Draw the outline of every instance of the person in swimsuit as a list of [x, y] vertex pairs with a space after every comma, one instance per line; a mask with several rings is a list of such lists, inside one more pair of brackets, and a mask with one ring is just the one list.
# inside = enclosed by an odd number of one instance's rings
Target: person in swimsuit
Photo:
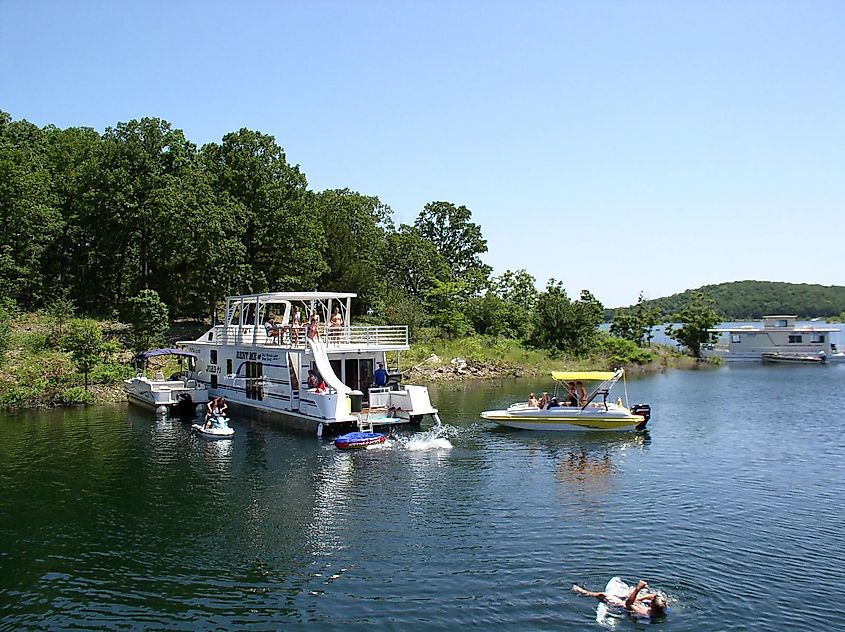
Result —
[[314, 312], [311, 317], [306, 329], [306, 334], [308, 338], [320, 341], [319, 328], [319, 315]]
[[293, 345], [298, 347], [299, 340], [299, 336], [301, 325], [301, 319], [300, 308], [297, 306], [294, 308], [291, 320], [291, 327], [290, 331]]
[[586, 390], [583, 382], [579, 380], [576, 384], [578, 392], [579, 405], [583, 407], [587, 405], [588, 399]]
[[579, 594], [596, 598], [612, 606], [623, 607], [630, 612], [638, 616], [654, 618], [666, 615], [666, 602], [664, 597], [657, 593], [639, 594], [648, 587], [646, 581], [640, 580], [635, 588], [631, 590], [626, 600], [604, 592], [596, 592], [587, 590], [577, 585], [572, 585], [572, 591]]
[[343, 324], [343, 318], [340, 313], [340, 309], [338, 307], [334, 307], [330, 318], [329, 331], [329, 340], [336, 343], [340, 341], [341, 332]]

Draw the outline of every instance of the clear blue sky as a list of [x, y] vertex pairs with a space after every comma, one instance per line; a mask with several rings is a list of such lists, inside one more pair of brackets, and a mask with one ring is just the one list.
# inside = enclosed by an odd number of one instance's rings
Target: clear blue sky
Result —
[[163, 117], [199, 146], [244, 126], [273, 135], [315, 190], [346, 187], [379, 198], [393, 208], [397, 222], [412, 223], [426, 202], [440, 200], [466, 205], [482, 228], [494, 273], [525, 268], [543, 288], [550, 276], [563, 281], [572, 297], [587, 287], [608, 307], [634, 303], [641, 290], [651, 299], [709, 283], [750, 279], [845, 285], [845, 1], [724, 1], [394, 1], [156, 2], [0, 0], [0, 109], [40, 125], [107, 127], [142, 116]]

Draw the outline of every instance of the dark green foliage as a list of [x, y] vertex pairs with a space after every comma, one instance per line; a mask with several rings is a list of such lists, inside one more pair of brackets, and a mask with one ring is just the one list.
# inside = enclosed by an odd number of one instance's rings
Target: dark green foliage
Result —
[[357, 292], [359, 300], [352, 305], [362, 314], [374, 305], [385, 290], [385, 274], [388, 234], [392, 229], [391, 210], [375, 197], [370, 197], [345, 189], [324, 191], [313, 196], [314, 217], [322, 220], [326, 243], [324, 258], [328, 269], [319, 282], [319, 287], [325, 291]]
[[524, 270], [513, 272], [509, 270], [502, 275], [491, 280], [489, 288], [484, 296], [472, 298], [469, 304], [469, 316], [475, 330], [481, 334], [518, 340], [525, 340], [529, 338], [532, 330], [532, 315], [537, 299], [538, 293], [534, 284], [534, 278]]
[[87, 388], [77, 387], [71, 387], [71, 388], [64, 390], [61, 395], [61, 404], [65, 406], [77, 406], [85, 404], [93, 404], [95, 400], [93, 394], [88, 391]]
[[2, 365], [6, 352], [9, 348], [11, 340], [11, 317], [9, 311], [1, 305], [0, 308], [0, 365]]
[[144, 290], [127, 302], [127, 312], [128, 318], [133, 328], [134, 347], [136, 351], [142, 351], [160, 345], [164, 343], [164, 335], [168, 327], [168, 309], [154, 290]]
[[656, 309], [648, 304], [641, 292], [637, 305], [627, 311], [617, 310], [610, 328], [610, 333], [615, 336], [629, 340], [641, 346], [645, 343], [650, 344], [653, 337], [652, 329], [660, 323], [659, 315]]
[[398, 231], [387, 234], [384, 270], [384, 275], [388, 285], [401, 288], [406, 295], [421, 299], [434, 287], [436, 281], [445, 282], [451, 278], [451, 268], [434, 243], [422, 235], [419, 229], [402, 224]]
[[487, 243], [482, 236], [481, 227], [471, 221], [471, 211], [463, 205], [457, 206], [449, 202], [439, 201], [427, 204], [416, 219], [415, 226], [423, 237], [432, 242], [450, 267], [453, 278], [464, 283], [471, 296], [477, 294], [487, 282], [491, 268], [481, 262], [480, 255], [487, 252]]
[[[802, 318], [827, 317], [836, 316], [845, 311], [845, 286], [826, 286], [815, 284], [794, 284], [790, 283], [747, 280], [706, 286], [667, 297], [645, 301], [645, 307], [656, 310], [662, 320], [666, 320], [679, 311], [689, 302], [695, 292], [703, 292], [714, 300], [713, 307], [720, 316], [720, 320], [738, 320], [759, 319], [766, 315], [785, 314], [795, 314]], [[634, 308], [626, 308], [622, 311], [628, 313]]]
[[135, 374], [135, 370], [131, 365], [109, 362], [104, 362], [94, 367], [91, 371], [89, 377], [91, 382], [95, 384], [104, 384], [108, 385], [119, 384], [125, 379], [132, 378]]
[[554, 352], [584, 353], [594, 345], [598, 326], [603, 320], [604, 308], [588, 290], [582, 290], [579, 301], [570, 301], [561, 282], [550, 279], [546, 291], [539, 295], [534, 313], [534, 324], [532, 340], [536, 347], [548, 349]]
[[684, 306], [680, 311], [673, 315], [671, 319], [676, 323], [681, 323], [680, 327], [674, 324], [667, 326], [666, 331], [667, 336], [671, 337], [687, 348], [694, 357], [701, 357], [700, 346], [704, 344], [715, 342], [717, 336], [707, 330], [716, 326], [721, 320], [714, 308], [714, 300], [701, 292], [694, 292], [689, 303]]
[[84, 375], [85, 385], [85, 391], [88, 387], [88, 374], [95, 366], [103, 360], [106, 351], [104, 345], [101, 329], [96, 321], [84, 319], [70, 321], [64, 340], [65, 349], [69, 351], [78, 371]]
[[608, 368], [613, 369], [627, 365], [634, 364], [646, 364], [654, 360], [655, 355], [651, 352], [642, 348], [634, 341], [610, 335], [600, 331], [597, 348], [608, 357]]

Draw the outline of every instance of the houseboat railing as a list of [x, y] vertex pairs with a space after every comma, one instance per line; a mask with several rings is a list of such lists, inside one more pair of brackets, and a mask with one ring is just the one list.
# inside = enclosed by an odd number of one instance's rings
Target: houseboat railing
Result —
[[[383, 348], [407, 348], [409, 344], [408, 326], [403, 325], [387, 325], [383, 326], [355, 326], [336, 328], [320, 326], [320, 338], [329, 348], [340, 347], [364, 348], [368, 347]], [[297, 336], [288, 328], [277, 338], [269, 339], [263, 326], [245, 325], [217, 325], [204, 336], [199, 341], [220, 345], [259, 346], [306, 347], [305, 327], [300, 328]]]

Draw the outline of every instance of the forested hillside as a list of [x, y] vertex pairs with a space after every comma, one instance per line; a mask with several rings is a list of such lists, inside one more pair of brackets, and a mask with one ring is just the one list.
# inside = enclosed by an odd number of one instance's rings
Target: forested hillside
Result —
[[129, 320], [133, 299], [164, 303], [170, 319], [210, 319], [226, 295], [274, 291], [344, 291], [357, 293], [353, 317], [384, 323], [410, 325], [412, 338], [458, 338], [474, 334], [525, 341], [541, 348], [580, 354], [595, 345], [595, 329], [603, 317], [603, 307], [586, 288], [572, 300], [559, 280], [549, 279], [545, 292], [537, 292], [535, 279], [524, 270], [508, 271], [495, 278], [481, 257], [488, 249], [479, 224], [473, 222], [470, 208], [447, 201], [432, 201], [422, 206], [413, 224], [395, 226], [392, 210], [375, 195], [344, 189], [311, 191], [303, 170], [288, 157], [273, 136], [245, 128], [225, 134], [220, 141], [198, 147], [167, 121], [153, 117], [121, 122], [103, 132], [83, 127], [38, 126], [0, 111], [0, 315], [43, 310]]
[[702, 292], [715, 301], [715, 308], [725, 320], [735, 320], [758, 319], [765, 315], [794, 314], [803, 318], [826, 317], [839, 317], [845, 310], [845, 286], [826, 286], [814, 284], [795, 284], [789, 283], [746, 280], [705, 286], [666, 297], [644, 301], [644, 306], [658, 310], [662, 318], [669, 318], [690, 301], [693, 292]]

